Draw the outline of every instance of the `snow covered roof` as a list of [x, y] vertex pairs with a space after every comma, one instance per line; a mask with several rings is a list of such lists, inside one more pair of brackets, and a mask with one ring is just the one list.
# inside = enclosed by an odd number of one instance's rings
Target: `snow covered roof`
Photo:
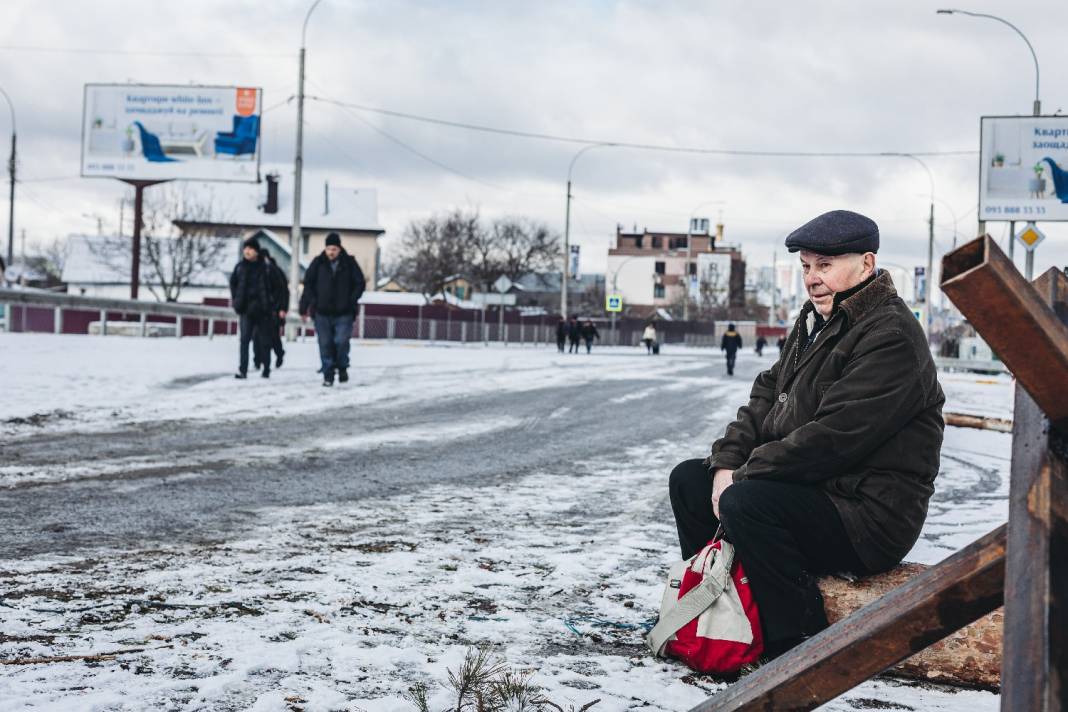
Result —
[[[118, 238], [111, 236], [72, 235], [68, 237], [69, 252], [63, 268], [62, 281], [68, 284], [124, 284], [130, 281], [129, 252], [120, 252]], [[226, 245], [218, 254], [213, 264], [206, 267], [193, 276], [189, 286], [226, 287], [229, 283], [229, 276], [240, 255], [240, 241], [219, 238]], [[141, 284], [158, 283], [152, 268], [142, 256], [141, 269]], [[109, 252], [119, 253], [112, 258], [108, 257]]]
[[[427, 302], [426, 298], [419, 292], [400, 292], [366, 291], [359, 301], [365, 304], [411, 306], [425, 306]], [[451, 305], [466, 309], [481, 309], [482, 305], [467, 300], [459, 299], [448, 293], [442, 294], [438, 293], [431, 301], [443, 301]]]
[[[385, 232], [378, 222], [376, 189], [345, 186], [330, 180], [328, 176], [305, 171], [302, 185], [301, 218], [302, 227], [312, 229], [354, 230]], [[212, 198], [217, 217], [214, 222], [220, 224], [259, 226], [289, 229], [292, 224], [293, 210], [293, 180], [291, 168], [275, 171], [278, 176], [278, 207], [276, 213], [267, 213], [262, 209], [267, 200], [268, 180], [257, 184], [243, 183], [191, 183], [189, 188]], [[268, 166], [264, 174], [271, 172]]]

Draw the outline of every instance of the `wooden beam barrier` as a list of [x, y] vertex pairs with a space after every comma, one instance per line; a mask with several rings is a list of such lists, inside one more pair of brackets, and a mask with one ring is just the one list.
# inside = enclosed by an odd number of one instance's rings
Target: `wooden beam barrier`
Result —
[[1000, 607], [1003, 598], [1006, 526], [1002, 526], [839, 622], [694, 708], [690, 712], [776, 710], [809, 710], [832, 699], [865, 680], [909, 658], [935, 642]]
[[1008, 419], [947, 412], [942, 415], [946, 425], [950, 426], [989, 430], [1006, 433], [1011, 433], [1013, 428], [1013, 421]]

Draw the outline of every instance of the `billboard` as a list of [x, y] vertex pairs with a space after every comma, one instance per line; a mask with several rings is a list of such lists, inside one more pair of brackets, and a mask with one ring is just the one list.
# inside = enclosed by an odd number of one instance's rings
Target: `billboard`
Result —
[[1068, 221], [1068, 116], [1032, 117], [981, 117], [979, 218], [988, 221]]
[[160, 180], [183, 179], [225, 181], [259, 181], [262, 89], [245, 87], [87, 84], [84, 90], [81, 174], [86, 177], [105, 177], [129, 180]]

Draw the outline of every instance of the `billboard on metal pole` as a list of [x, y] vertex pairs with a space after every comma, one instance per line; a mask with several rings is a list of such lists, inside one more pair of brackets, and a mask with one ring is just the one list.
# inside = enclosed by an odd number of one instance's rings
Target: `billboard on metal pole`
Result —
[[1014, 116], [1010, 117], [981, 117], [979, 218], [988, 221], [1068, 221], [1068, 116]]
[[87, 177], [104, 177], [128, 180], [172, 180], [177, 179], [257, 182], [259, 178], [262, 90], [258, 88], [227, 86], [86, 84], [84, 92], [81, 175]]

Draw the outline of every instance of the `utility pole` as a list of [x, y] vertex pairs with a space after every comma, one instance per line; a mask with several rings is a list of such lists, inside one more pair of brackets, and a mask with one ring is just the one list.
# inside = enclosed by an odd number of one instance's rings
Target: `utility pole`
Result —
[[568, 289], [570, 277], [570, 209], [572, 197], [572, 174], [575, 163], [582, 154], [589, 150], [600, 147], [606, 147], [616, 145], [609, 143], [599, 143], [585, 146], [578, 151], [571, 160], [568, 170], [566, 194], [565, 227], [563, 251], [563, 268], [561, 274], [561, 315], [566, 317], [568, 306]]
[[9, 194], [9, 214], [7, 260], [9, 268], [14, 260], [14, 218], [17, 157], [16, 150], [16, 123], [13, 103], [5, 91], [0, 87], [0, 93], [8, 103], [11, 117], [11, 150], [8, 165], [9, 181], [10, 185]]
[[[312, 13], [322, 0], [315, 0], [309, 9], [303, 23], [299, 56], [299, 68], [297, 102], [297, 123], [296, 146], [294, 166], [294, 187], [293, 218], [291, 230], [290, 299], [291, 309], [298, 308], [300, 297], [300, 258], [302, 243], [301, 215], [303, 157], [303, 120], [305, 72], [306, 36], [307, 27]], [[292, 326], [286, 326], [286, 339], [293, 342], [296, 338], [296, 329]]]

